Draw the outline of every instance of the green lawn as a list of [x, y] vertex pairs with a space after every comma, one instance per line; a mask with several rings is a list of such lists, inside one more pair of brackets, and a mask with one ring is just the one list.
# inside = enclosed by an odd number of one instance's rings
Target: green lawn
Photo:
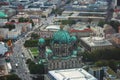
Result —
[[33, 56], [38, 56], [39, 53], [38, 48], [30, 48], [31, 53], [32, 51]]

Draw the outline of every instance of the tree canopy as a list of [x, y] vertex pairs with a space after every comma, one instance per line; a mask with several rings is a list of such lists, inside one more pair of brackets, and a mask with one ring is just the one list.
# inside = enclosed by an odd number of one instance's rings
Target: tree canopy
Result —
[[108, 66], [114, 70], [116, 70], [118, 64], [120, 64], [120, 57], [119, 59], [120, 53], [120, 49], [119, 48], [115, 48], [113, 49], [109, 49], [101, 50], [97, 50], [93, 52], [88, 53], [90, 52], [86, 52], [82, 53], [84, 63], [85, 62], [95, 62], [95, 65], [100, 67], [104, 66]]
[[120, 60], [119, 55], [120, 57], [120, 52], [119, 54], [120, 50], [120, 49], [116, 48], [112, 49], [107, 49], [101, 50], [97, 50], [93, 52], [88, 53], [90, 52], [86, 52], [82, 53], [83, 59], [85, 61], [93, 61], [106, 60], [113, 60], [111, 59], [116, 60]]
[[32, 33], [31, 36], [32, 39], [38, 39], [39, 37], [39, 35], [35, 33]]
[[18, 22], [28, 22], [32, 23], [32, 26], [34, 26], [34, 23], [32, 19], [28, 18], [20, 17], [18, 20]]
[[31, 74], [44, 74], [44, 65], [42, 64], [34, 64], [36, 63], [31, 60], [29, 59], [28, 58], [27, 63]]
[[26, 40], [24, 44], [25, 47], [37, 47], [38, 45], [38, 40]]
[[0, 80], [22, 80], [15, 74], [10, 74], [12, 75], [8, 75], [2, 76], [1, 75]]
[[10, 32], [12, 29], [15, 29], [15, 25], [13, 24], [6, 24], [6, 25], [2, 27], [4, 28], [8, 28]]

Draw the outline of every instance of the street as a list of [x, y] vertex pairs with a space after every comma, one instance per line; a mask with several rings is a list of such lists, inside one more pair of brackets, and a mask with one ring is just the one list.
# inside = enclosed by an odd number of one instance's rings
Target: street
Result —
[[12, 68], [15, 72], [15, 74], [16, 74], [23, 80], [32, 80], [31, 76], [32, 76], [29, 72], [28, 65], [27, 67], [26, 60], [28, 59], [32, 59], [30, 60], [34, 59], [32, 57], [27, 50], [23, 45], [25, 41], [30, 39], [30, 34], [40, 27], [40, 25], [35, 25], [33, 29], [33, 30], [30, 31], [26, 33], [24, 37], [20, 37], [19, 40], [18, 40], [12, 44], [14, 44], [13, 52], [14, 53], [10, 55], [10, 57]]
[[[32, 80], [30, 76], [30, 74], [28, 68], [26, 64], [26, 60], [25, 56], [22, 56], [23, 50], [22, 49], [23, 43], [22, 39], [18, 40], [14, 45], [13, 52], [15, 52], [11, 55], [10, 56], [12, 68], [15, 70], [15, 74], [16, 74], [23, 80]], [[27, 54], [26, 52], [25, 54]]]

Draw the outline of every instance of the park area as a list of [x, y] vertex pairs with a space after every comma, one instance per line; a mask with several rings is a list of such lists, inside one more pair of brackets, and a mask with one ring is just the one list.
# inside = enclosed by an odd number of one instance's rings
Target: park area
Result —
[[30, 52], [31, 52], [33, 56], [38, 56], [39, 52], [37, 47], [32, 47], [34, 48], [30, 48]]

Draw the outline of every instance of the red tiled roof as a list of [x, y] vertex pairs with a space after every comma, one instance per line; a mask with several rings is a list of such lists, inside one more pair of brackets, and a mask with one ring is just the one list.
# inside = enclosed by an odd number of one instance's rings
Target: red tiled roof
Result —
[[93, 31], [89, 28], [85, 28], [87, 29], [82, 30], [70, 29], [70, 32], [91, 32]]
[[115, 9], [114, 12], [119, 12], [120, 10], [120, 9]]

